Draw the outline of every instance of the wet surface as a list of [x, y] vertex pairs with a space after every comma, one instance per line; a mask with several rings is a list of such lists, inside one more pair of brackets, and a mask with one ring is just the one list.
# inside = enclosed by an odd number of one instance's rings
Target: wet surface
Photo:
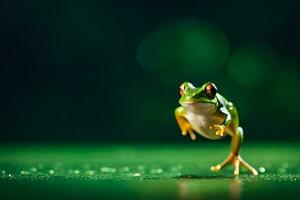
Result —
[[211, 165], [217, 164], [227, 156], [229, 147], [223, 144], [196, 144], [190, 145], [94, 145], [90, 146], [78, 145], [61, 145], [57, 146], [51, 145], [42, 146], [30, 145], [8, 145], [0, 147], [0, 188], [1, 196], [5, 199], [24, 198], [49, 199], [66, 198], [79, 199], [91, 197], [103, 197], [115, 199], [211, 199], [241, 199], [264, 198], [280, 199], [288, 196], [291, 199], [298, 199], [298, 190], [300, 186], [300, 147], [297, 143], [291, 144], [273, 144], [269, 143], [249, 144], [243, 148], [242, 156], [257, 168], [260, 173], [257, 177], [250, 175], [245, 171], [241, 170], [241, 174], [238, 178], [232, 176], [233, 171], [232, 167], [217, 173], [213, 173], [209, 170]]

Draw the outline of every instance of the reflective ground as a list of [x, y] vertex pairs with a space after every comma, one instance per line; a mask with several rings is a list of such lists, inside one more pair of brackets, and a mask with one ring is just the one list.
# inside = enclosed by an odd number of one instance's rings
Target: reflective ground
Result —
[[111, 199], [235, 199], [258, 199], [262, 198], [279, 199], [285, 198], [292, 199], [299, 199], [298, 191], [300, 187], [300, 144], [296, 143], [289, 144], [269, 143], [246, 143], [242, 148], [242, 156], [260, 171], [260, 175], [255, 177], [242, 170], [241, 175], [237, 178], [232, 177], [232, 167], [218, 173], [209, 172], [210, 166], [216, 164], [224, 159], [229, 151], [229, 144], [220, 142], [200, 142], [181, 145], [169, 145], [165, 144], [155, 145], [58, 145], [1, 145], [0, 150], [0, 187], [1, 199], [22, 199], [26, 198], [43, 199], [80, 199], [92, 197]]

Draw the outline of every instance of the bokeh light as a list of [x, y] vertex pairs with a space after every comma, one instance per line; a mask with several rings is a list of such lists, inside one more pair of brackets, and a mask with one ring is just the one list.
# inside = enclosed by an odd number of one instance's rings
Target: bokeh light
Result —
[[178, 88], [183, 81], [189, 81], [198, 87], [208, 80], [214, 82], [222, 95], [235, 104], [239, 113], [241, 125], [244, 129], [246, 140], [270, 139], [272, 134], [272, 139], [281, 139], [300, 138], [296, 124], [299, 117], [300, 109], [298, 87], [299, 83], [299, 44], [300, 26], [298, 1], [278, 1], [267, 4], [261, 1], [241, 2], [218, 2], [218, 6], [213, 2], [198, 1], [191, 3], [180, 1], [146, 1], [140, 1], [136, 3], [104, 1], [64, 1], [58, 5], [39, 1], [28, 1], [16, 4], [12, 1], [7, 1], [1, 6], [3, 18], [0, 31], [1, 47], [0, 79], [2, 88], [1, 99], [1, 142], [25, 141], [32, 142], [46, 141], [51, 142], [118, 141], [171, 142], [189, 142], [181, 137], [174, 115], [174, 110], [178, 105], [179, 93]]
[[169, 24], [156, 31], [149, 34], [142, 42], [138, 48], [137, 57], [139, 64], [145, 69], [160, 77], [160, 80], [165, 83], [173, 83], [179, 80], [190, 79], [201, 76], [201, 74], [212, 74], [225, 65], [230, 49], [229, 43], [224, 33], [219, 28], [212, 24], [207, 22], [199, 21], [192, 19], [186, 19]]
[[264, 45], [257, 45], [251, 44], [253, 45], [244, 45], [237, 48], [233, 51], [230, 57], [228, 64], [228, 74], [231, 79], [243, 87], [248, 88], [252, 88], [260, 85], [271, 78], [268, 75], [269, 73], [276, 64], [276, 57], [271, 48]]

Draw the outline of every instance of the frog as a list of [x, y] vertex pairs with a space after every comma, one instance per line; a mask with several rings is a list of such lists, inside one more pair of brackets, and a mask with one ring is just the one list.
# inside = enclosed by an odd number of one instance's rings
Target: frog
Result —
[[219, 164], [211, 166], [211, 171], [216, 172], [232, 164], [234, 167], [234, 176], [238, 176], [240, 173], [240, 166], [242, 166], [255, 176], [258, 175], [258, 171], [241, 157], [240, 153], [240, 148], [243, 141], [244, 132], [242, 127], [239, 124], [239, 117], [237, 109], [233, 103], [229, 101], [219, 93], [216, 85], [212, 82], [206, 82], [200, 87], [195, 87], [191, 82], [185, 82], [180, 85], [179, 89], [180, 97], [179, 102], [180, 106], [175, 109], [175, 117], [181, 131], [182, 136], [188, 135], [192, 141], [195, 141], [198, 134], [208, 139], [215, 140], [221, 139], [227, 136], [231, 136], [231, 151], [225, 160]]

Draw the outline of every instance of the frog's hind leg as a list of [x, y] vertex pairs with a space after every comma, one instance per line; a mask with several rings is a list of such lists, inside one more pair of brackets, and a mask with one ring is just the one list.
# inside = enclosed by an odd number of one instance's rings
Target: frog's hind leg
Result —
[[218, 171], [227, 166], [230, 164], [231, 164], [232, 160], [232, 155], [230, 154], [223, 162], [215, 166], [213, 166], [211, 167], [211, 171], [215, 171], [214, 172]]
[[251, 172], [254, 175], [258, 175], [258, 174], [257, 170], [244, 160], [238, 155], [235, 155], [231, 153], [222, 163], [211, 167], [211, 170], [215, 172], [218, 171], [227, 166], [230, 164], [233, 164], [234, 168], [234, 175], [236, 176], [240, 175], [239, 174], [240, 165]]
[[250, 171], [253, 175], [257, 175], [258, 174], [257, 170], [244, 160], [240, 157], [240, 164], [246, 169]]
[[239, 175], [239, 171], [240, 165], [248, 170], [254, 175], [258, 175], [258, 173], [256, 169], [249, 164], [244, 160], [243, 160], [239, 154], [239, 150], [243, 137], [243, 131], [241, 127], [238, 127], [237, 130], [237, 134], [233, 135], [232, 134], [231, 152], [227, 158], [220, 164], [211, 167], [211, 170], [215, 172], [220, 170], [226, 166], [230, 165], [228, 164], [233, 164], [234, 168], [234, 175], [237, 176]]

